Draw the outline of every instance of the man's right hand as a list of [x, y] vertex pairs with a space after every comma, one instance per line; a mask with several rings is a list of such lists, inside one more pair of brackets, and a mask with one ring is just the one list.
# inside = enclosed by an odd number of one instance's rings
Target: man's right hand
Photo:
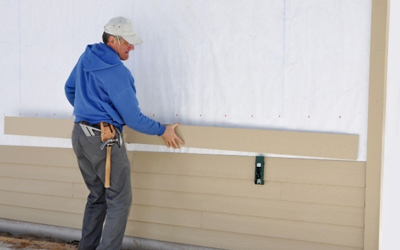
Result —
[[164, 140], [168, 148], [171, 147], [175, 148], [176, 149], [180, 148], [180, 144], [183, 145], [185, 144], [181, 138], [175, 133], [175, 128], [180, 124], [178, 123], [174, 123], [176, 124], [166, 125], [166, 129], [163, 135], [160, 136], [164, 139]]

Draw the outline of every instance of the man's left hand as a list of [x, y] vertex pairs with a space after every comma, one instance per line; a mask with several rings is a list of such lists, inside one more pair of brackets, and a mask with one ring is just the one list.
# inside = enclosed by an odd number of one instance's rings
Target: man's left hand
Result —
[[180, 148], [180, 144], [183, 145], [185, 144], [181, 138], [175, 133], [175, 128], [180, 124], [178, 123], [174, 123], [176, 124], [166, 125], [166, 129], [163, 135], [160, 136], [164, 139], [164, 140], [168, 148], [171, 147], [175, 148], [173, 149], [178, 149]]

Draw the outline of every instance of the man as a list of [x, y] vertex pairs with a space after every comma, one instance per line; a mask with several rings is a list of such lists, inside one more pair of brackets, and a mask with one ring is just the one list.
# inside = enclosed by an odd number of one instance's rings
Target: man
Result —
[[[141, 113], [136, 95], [134, 80], [130, 72], [121, 61], [129, 59], [129, 54], [142, 40], [137, 36], [133, 25], [128, 18], [118, 17], [110, 20], [104, 27], [103, 43], [88, 45], [84, 52], [73, 69], [65, 85], [65, 92], [68, 100], [74, 108], [75, 122], [72, 134], [72, 143], [83, 178], [90, 192], [85, 209], [82, 230], [82, 237], [78, 248], [82, 250], [116, 250], [121, 248], [122, 241], [132, 200], [130, 172], [130, 164], [126, 152], [125, 146], [118, 135], [125, 125], [143, 133], [161, 136], [168, 147], [178, 148], [184, 143], [175, 133], [176, 124], [165, 126], [149, 118]], [[107, 151], [100, 148], [103, 146], [100, 135], [100, 122], [105, 122], [114, 126], [117, 133], [114, 139], [121, 141], [108, 141], [111, 148], [111, 184], [110, 188], [105, 188], [105, 170]]]

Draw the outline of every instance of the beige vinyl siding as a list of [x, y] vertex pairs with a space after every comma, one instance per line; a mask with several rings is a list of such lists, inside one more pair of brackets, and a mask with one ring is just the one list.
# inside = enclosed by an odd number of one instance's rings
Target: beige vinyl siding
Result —
[[[146, 152], [128, 152], [132, 165], [133, 202], [127, 228], [126, 235], [186, 244], [227, 249], [295, 249], [358, 250], [363, 249], [365, 178], [365, 162], [283, 158], [265, 158], [265, 185], [254, 185], [254, 167], [255, 157]], [[80, 229], [86, 197], [88, 193], [79, 171], [72, 149], [0, 146], [0, 212], [2, 218], [76, 228]]]
[[27, 193], [32, 194], [37, 194], [57, 196], [66, 197], [72, 197], [73, 183], [63, 182], [49, 181], [37, 180], [14, 178], [0, 177], [0, 188], [2, 191], [19, 192]]
[[218, 231], [190, 228], [179, 227], [167, 225], [146, 223], [130, 221], [127, 226], [127, 231], [139, 237], [146, 238], [150, 235], [158, 240], [179, 242], [192, 245], [199, 245], [224, 249], [235, 249], [258, 250], [262, 249], [281, 250], [295, 249], [298, 250], [308, 250], [312, 249], [323, 250], [360, 250], [361, 248], [324, 244], [293, 240], [247, 234]]
[[58, 211], [54, 211], [51, 207], [45, 210], [26, 207], [14, 206], [8, 205], [4, 205], [0, 204], [1, 218], [19, 221], [23, 221], [27, 222], [57, 226], [71, 228], [75, 228], [79, 229], [81, 225], [83, 217], [82, 214], [70, 213], [62, 212]]
[[[132, 152], [132, 170], [137, 172], [167, 174], [226, 178], [233, 179], [250, 180], [254, 179], [254, 171], [255, 157], [232, 156], [228, 157], [218, 155], [186, 154], [166, 153], [162, 154], [162, 157], [154, 157], [154, 153], [148, 152]], [[265, 165], [265, 180], [311, 184], [318, 184], [360, 187], [365, 187], [365, 162], [325, 160], [301, 159], [270, 157], [264, 159]], [[201, 167], [196, 166], [192, 166], [193, 162], [197, 163], [201, 161]], [[183, 162], [188, 164], [176, 164], [176, 161]]]
[[64, 197], [52, 195], [36, 194], [33, 192], [28, 193], [22, 192], [12, 191], [14, 192], [6, 191], [0, 191], [1, 200], [0, 204], [5, 205], [17, 207], [23, 207], [32, 209], [36, 209], [54, 211], [66, 213], [71, 213], [81, 215], [83, 212], [85, 204], [86, 203], [84, 199], [78, 199], [70, 197]]
[[207, 194], [227, 196], [232, 195], [239, 197], [245, 197], [265, 199], [276, 199], [292, 201], [301, 201], [313, 203], [362, 207], [364, 203], [364, 188], [360, 188], [340, 186], [331, 186], [285, 183], [270, 181], [266, 182], [265, 185], [254, 185], [253, 180], [241, 180], [207, 177], [180, 176], [172, 175], [135, 173], [132, 177], [132, 186], [135, 188], [144, 188], [154, 190], [165, 190], [179, 192], [186, 192], [202, 194]]
[[262, 236], [266, 236], [278, 238], [320, 243], [358, 247], [362, 247], [363, 233], [363, 229], [355, 227], [346, 227], [334, 225], [311, 223], [307, 223], [295, 221], [281, 220], [244, 216], [210, 213], [203, 213], [203, 228], [212, 230]]
[[[313, 157], [342, 159], [353, 160], [357, 160], [359, 137], [358, 135], [299, 132], [258, 129], [238, 129], [230, 128], [210, 127], [188, 126], [180, 125], [177, 129], [177, 134], [186, 142], [185, 147], [226, 150], [252, 152]], [[73, 121], [69, 119], [52, 119], [21, 117], [5, 117], [5, 134], [36, 136], [47, 137], [66, 138], [70, 138], [73, 125]], [[143, 134], [126, 127], [124, 130], [125, 134], [125, 141], [129, 143], [156, 145], [164, 145], [164, 141], [160, 137]], [[25, 124], [30, 124], [30, 126], [25, 126]]]
[[196, 194], [181, 192], [177, 192], [141, 189], [134, 189], [133, 204], [139, 204], [152, 206], [194, 210], [199, 209], [206, 212], [216, 212], [229, 214], [244, 215], [255, 217], [282, 219], [297, 221], [311, 222], [352, 226], [363, 227], [364, 213], [364, 208], [327, 205], [275, 200], [259, 199], [231, 196], [225, 196]]
[[[299, 132], [272, 130], [226, 128], [216, 127], [178, 126], [176, 130], [177, 134], [185, 141], [185, 146], [190, 147], [211, 149], [266, 153], [288, 155], [317, 157], [355, 160], [357, 159], [359, 138], [358, 135], [320, 133]], [[140, 144], [165, 145], [164, 141], [159, 136], [150, 136], [127, 128], [127, 141]]]
[[70, 167], [75, 168], [77, 163], [76, 158], [72, 149], [54, 148], [30, 147], [4, 146], [0, 146], [0, 163], [6, 163], [22, 165], [38, 165], [42, 166], [63, 167]]

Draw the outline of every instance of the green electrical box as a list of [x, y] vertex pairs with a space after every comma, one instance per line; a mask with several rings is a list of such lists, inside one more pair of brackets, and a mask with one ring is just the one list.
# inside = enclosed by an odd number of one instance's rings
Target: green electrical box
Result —
[[264, 156], [256, 156], [255, 167], [255, 176], [254, 183], [257, 185], [264, 185]]

